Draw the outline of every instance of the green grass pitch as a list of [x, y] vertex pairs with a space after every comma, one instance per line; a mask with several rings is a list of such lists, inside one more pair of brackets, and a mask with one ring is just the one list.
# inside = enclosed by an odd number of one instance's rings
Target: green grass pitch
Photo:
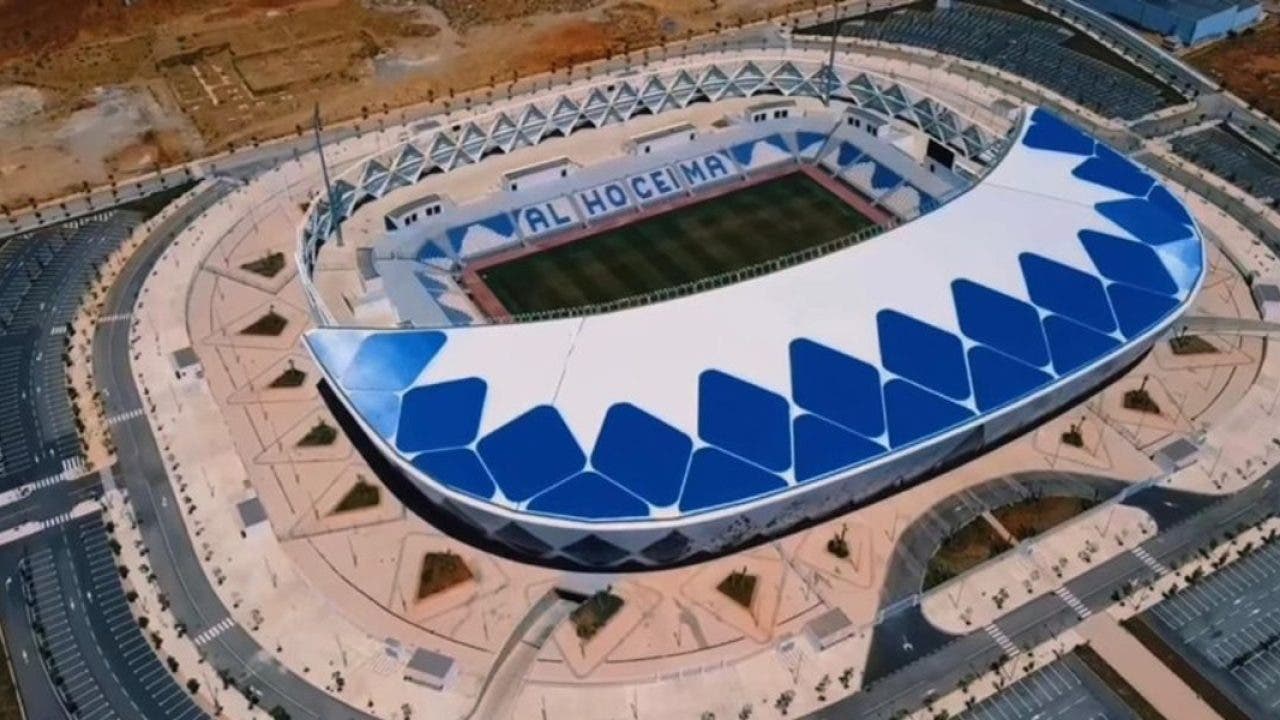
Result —
[[798, 172], [684, 207], [481, 270], [479, 276], [511, 315], [602, 303], [672, 287], [744, 268], [828, 242], [873, 224], [871, 220], [805, 174]]

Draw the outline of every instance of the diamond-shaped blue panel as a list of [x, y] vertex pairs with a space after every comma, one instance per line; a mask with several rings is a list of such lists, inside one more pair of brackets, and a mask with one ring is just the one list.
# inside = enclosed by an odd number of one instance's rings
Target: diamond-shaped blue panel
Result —
[[607, 413], [591, 457], [592, 466], [632, 492], [658, 507], [676, 503], [686, 473], [692, 448], [692, 441], [685, 434], [633, 405], [621, 402], [612, 406]]
[[883, 190], [891, 188], [897, 185], [903, 180], [895, 173], [886, 166], [876, 163], [871, 180], [871, 187], [878, 190]]
[[505, 495], [513, 501], [522, 502], [555, 483], [582, 470], [586, 460], [585, 456], [555, 407], [545, 405], [536, 407], [490, 433], [480, 440], [477, 447], [480, 456]]
[[446, 334], [436, 331], [401, 331], [376, 333], [364, 339], [359, 350], [342, 376], [341, 385], [348, 390], [383, 390], [398, 391], [408, 386], [421, 372], [445, 343]]
[[699, 380], [699, 435], [703, 440], [771, 470], [784, 471], [791, 466], [789, 415], [789, 403], [782, 396], [714, 369], [701, 373]]
[[952, 292], [961, 330], [968, 338], [991, 346], [1035, 366], [1045, 366], [1049, 360], [1038, 313], [1032, 305], [972, 281], [962, 279], [952, 282]]
[[1038, 108], [1032, 113], [1031, 124], [1023, 140], [1023, 144], [1030, 147], [1087, 156], [1094, 152], [1095, 142], [1089, 137], [1045, 110]]
[[1072, 174], [1078, 178], [1134, 196], [1145, 196], [1154, 183], [1153, 179], [1144, 173], [1128, 159], [1099, 143], [1096, 149], [1096, 156], [1088, 159], [1073, 170]]
[[958, 424], [973, 416], [968, 409], [905, 381], [894, 379], [885, 384], [884, 393], [890, 445], [896, 448]]
[[1164, 294], [1175, 294], [1178, 289], [1173, 279], [1156, 253], [1150, 246], [1116, 236], [1090, 230], [1083, 230], [1078, 233], [1079, 238], [1096, 266], [1103, 276], [1111, 280], [1123, 282]]
[[1055, 371], [1060, 375], [1068, 373], [1102, 356], [1116, 347], [1119, 343], [1113, 337], [1101, 334], [1084, 326], [1060, 316], [1052, 315], [1045, 319], [1044, 324]]
[[792, 341], [790, 348], [792, 395], [797, 405], [853, 431], [875, 438], [884, 432], [884, 426], [879, 373], [874, 366], [804, 338]]
[[577, 518], [596, 519], [614, 519], [648, 517], [650, 508], [646, 503], [599, 474], [587, 471], [574, 476], [534, 497], [527, 506], [532, 511]]
[[1132, 198], [1098, 203], [1095, 207], [1098, 213], [1115, 223], [1135, 238], [1149, 244], [1158, 245], [1180, 240], [1191, 235], [1191, 230], [1165, 208], [1153, 202], [1139, 198]]
[[740, 501], [768, 492], [785, 488], [787, 484], [781, 478], [714, 448], [702, 448], [694, 453], [687, 481], [679, 503], [679, 508], [683, 513]]
[[1040, 370], [984, 346], [975, 346], [969, 350], [969, 361], [973, 380], [975, 399], [979, 409], [985, 412], [1047, 385], [1054, 378]]
[[492, 498], [495, 490], [493, 481], [475, 453], [468, 449], [462, 448], [420, 454], [412, 459], [412, 465], [436, 481], [453, 489], [487, 500]]
[[862, 157], [862, 153], [859, 148], [847, 142], [841, 142], [838, 150], [837, 163], [842, 168], [847, 166]]
[[486, 394], [487, 384], [478, 377], [458, 380], [412, 388], [403, 395], [400, 419], [400, 431], [396, 440], [397, 447], [404, 452], [416, 452], [469, 445], [476, 438]]
[[847, 431], [816, 416], [807, 414], [797, 417], [793, 424], [795, 440], [796, 466], [796, 481], [804, 481], [857, 463], [885, 452], [885, 448], [861, 436]]
[[1153, 293], [1124, 284], [1117, 283], [1109, 286], [1108, 290], [1120, 324], [1120, 328], [1126, 337], [1132, 338], [1143, 333], [1177, 306], [1177, 300], [1167, 295]]
[[1102, 284], [1097, 277], [1068, 266], [1031, 253], [1021, 253], [1019, 259], [1030, 296], [1033, 302], [1045, 309], [1062, 315], [1102, 332], [1112, 332], [1117, 327]]
[[1189, 226], [1193, 223], [1184, 205], [1163, 185], [1155, 185], [1148, 194], [1148, 199], [1178, 222]]
[[884, 367], [894, 373], [949, 397], [959, 400], [967, 399], [970, 393], [962, 343], [957, 337], [943, 330], [893, 310], [881, 310], [877, 315], [877, 322], [881, 357]]
[[381, 438], [388, 439], [396, 433], [400, 402], [397, 394], [390, 392], [349, 392], [348, 398], [358, 413]]
[[346, 329], [324, 328], [311, 331], [306, 336], [306, 342], [315, 355], [317, 360], [335, 380], [339, 380], [360, 348], [359, 331]]

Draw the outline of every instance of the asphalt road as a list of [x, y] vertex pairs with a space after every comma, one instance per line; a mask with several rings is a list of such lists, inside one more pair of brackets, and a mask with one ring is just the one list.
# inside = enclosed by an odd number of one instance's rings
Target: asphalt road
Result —
[[[0, 613], [20, 694], [29, 717], [38, 720], [66, 717], [67, 707], [77, 709], [80, 718], [144, 718], [189, 720], [201, 715], [150, 650], [128, 611], [104, 527], [96, 514], [67, 522], [66, 513], [78, 503], [100, 497], [102, 489], [98, 473], [80, 477], [79, 442], [64, 381], [63, 348], [65, 331], [92, 276], [94, 266], [116, 247], [145, 216], [130, 209], [121, 209], [0, 243], [0, 454], [0, 492], [26, 486], [31, 493], [0, 508], [0, 529], [35, 521], [49, 523], [45, 530], [0, 548]], [[135, 649], [130, 659], [121, 654], [126, 646]], [[141, 683], [143, 669], [151, 673]]]
[[[181, 517], [180, 507], [162, 460], [160, 448], [144, 416], [111, 426], [119, 460], [120, 475], [150, 555], [152, 568], [176, 618], [184, 623], [193, 637], [223, 622], [229, 615], [202, 568]], [[308, 718], [340, 720], [371, 717], [335, 699], [278, 663], [245, 630], [234, 624], [200, 647], [207, 661], [214, 667], [229, 672], [239, 688], [255, 692], [264, 708], [282, 707], [296, 720]], [[99, 323], [92, 346], [95, 374], [103, 393], [109, 417], [143, 407], [131, 368], [130, 322]], [[131, 313], [147, 275], [171, 239], [205, 204], [200, 198], [161, 225], [130, 260], [109, 293], [103, 313], [107, 315]]]
[[[902, 638], [915, 646], [916, 652], [902, 651], [899, 665], [881, 670], [881, 677], [867, 688], [810, 716], [816, 718], [888, 718], [901, 708], [918, 708], [921, 698], [931, 691], [941, 694], [954, 689], [961, 677], [986, 670], [1005, 653], [989, 631], [980, 627], [963, 636], [939, 642], [914, 640], [939, 633], [922, 618], [916, 605], [898, 610], [873, 632], [883, 633], [889, 640], [879, 641], [883, 648]], [[1179, 518], [1165, 517], [1173, 525], [1142, 545], [1143, 549], [1166, 566], [1175, 565], [1213, 535], [1242, 523], [1251, 524], [1280, 509], [1280, 466], [1247, 488], [1206, 507], [1190, 503], [1182, 504], [1185, 511]], [[1033, 647], [1076, 625], [1082, 619], [1061, 597], [1045, 594], [1003, 616], [993, 624], [1018, 648]], [[1112, 595], [1128, 583], [1151, 579], [1155, 573], [1131, 551], [1117, 556], [1064, 585], [1091, 613], [1099, 611], [1113, 602]], [[1126, 502], [1146, 502], [1137, 494]]]

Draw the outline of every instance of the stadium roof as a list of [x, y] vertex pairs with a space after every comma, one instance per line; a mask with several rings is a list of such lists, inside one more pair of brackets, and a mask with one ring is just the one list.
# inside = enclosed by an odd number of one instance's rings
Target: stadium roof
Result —
[[936, 211], [861, 244], [761, 277], [699, 294], [607, 314], [529, 323], [420, 330], [315, 329], [306, 341], [331, 383], [379, 445], [420, 483], [430, 483], [457, 500], [516, 516], [538, 515], [552, 523], [632, 522], [736, 511], [746, 503], [797, 491], [965, 429], [1085, 372], [1162, 329], [1185, 305], [1202, 277], [1204, 247], [1184, 206], [1136, 165], [1042, 110], [1033, 111], [1005, 158], [978, 185]]

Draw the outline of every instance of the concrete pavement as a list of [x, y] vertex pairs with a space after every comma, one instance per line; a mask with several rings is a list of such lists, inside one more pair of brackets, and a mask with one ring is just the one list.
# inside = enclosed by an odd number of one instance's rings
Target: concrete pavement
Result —
[[[181, 505], [174, 494], [157, 442], [148, 423], [131, 422], [112, 425], [123, 482], [152, 558], [151, 566], [158, 582], [172, 604], [172, 612], [194, 637], [223, 621], [229, 614], [206, 577], [179, 513]], [[236, 678], [237, 686], [258, 695], [263, 708], [282, 707], [291, 717], [340, 720], [370, 717], [339, 701], [278, 663], [241, 628], [233, 625], [202, 646], [206, 661]], [[142, 407], [144, 400], [137, 389], [131, 368], [130, 329], [126, 323], [99, 324], [94, 340], [94, 372], [102, 389], [108, 416]], [[174, 235], [205, 206], [222, 196], [216, 187], [156, 228], [122, 272], [106, 300], [106, 314], [131, 312], [138, 299], [142, 284]]]

